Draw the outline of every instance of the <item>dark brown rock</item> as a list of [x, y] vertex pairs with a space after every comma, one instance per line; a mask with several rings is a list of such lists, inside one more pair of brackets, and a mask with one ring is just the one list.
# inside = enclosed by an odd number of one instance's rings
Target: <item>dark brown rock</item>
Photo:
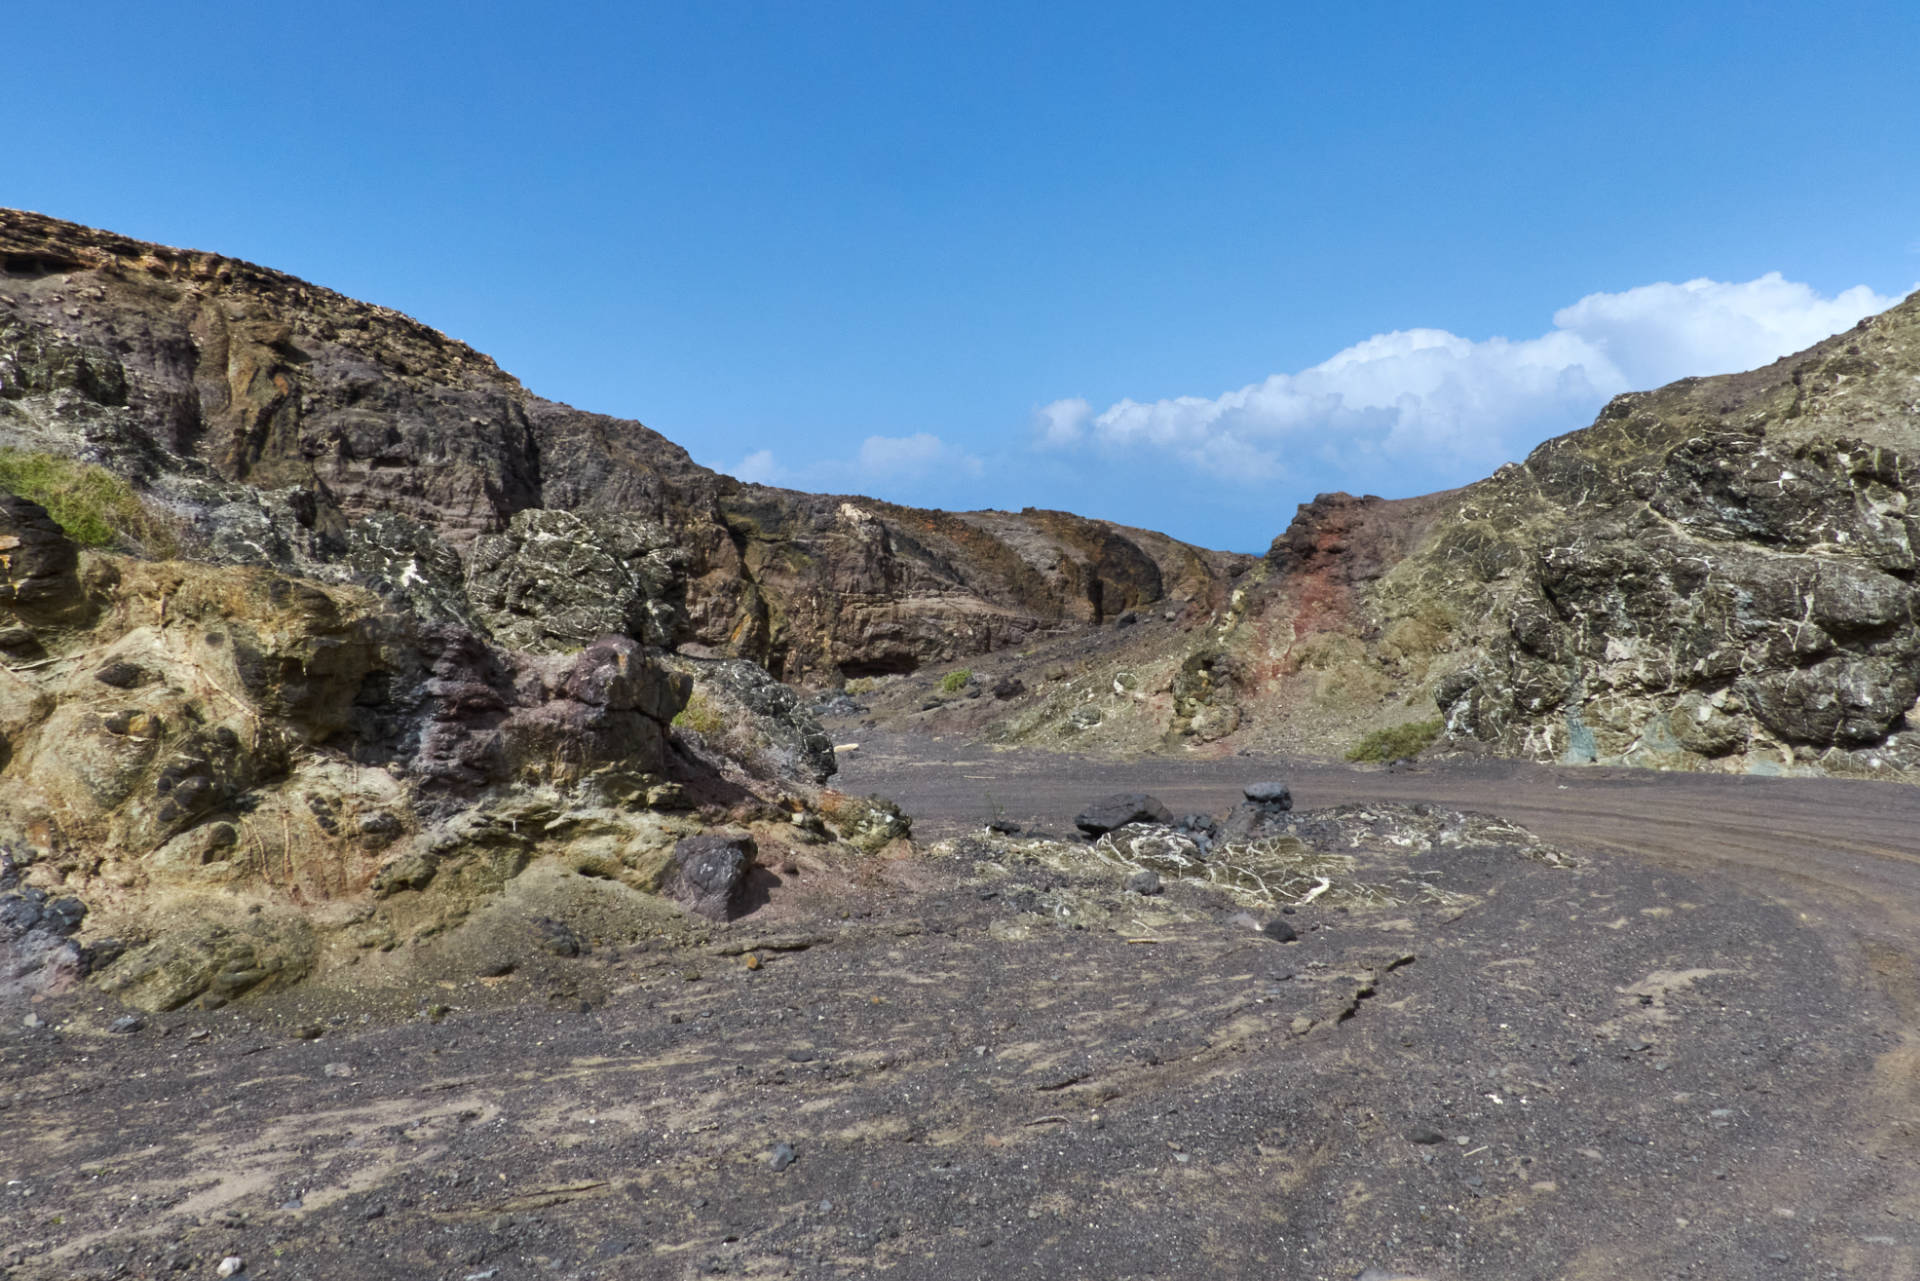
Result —
[[483, 355], [405, 317], [242, 261], [151, 245], [20, 211], [0, 210], [0, 253], [12, 261], [63, 262], [62, 272], [14, 276], [0, 310], [0, 376], [11, 434], [25, 448], [98, 460], [147, 486], [188, 519], [187, 550], [206, 559], [271, 564], [312, 577], [359, 582], [431, 621], [475, 627], [516, 648], [562, 653], [614, 631], [657, 646], [685, 640], [762, 663], [784, 679], [906, 671], [1012, 645], [1064, 624], [1095, 623], [1160, 600], [1216, 606], [1238, 557], [1186, 546], [1164, 536], [1056, 512], [949, 514], [743, 484], [696, 465], [683, 449], [638, 423], [580, 411], [535, 397]]
[[0, 489], [0, 605], [45, 611], [73, 601], [79, 597], [77, 548], [42, 506]]
[[1173, 824], [1173, 814], [1156, 799], [1146, 794], [1130, 793], [1112, 795], [1094, 802], [1074, 818], [1075, 826], [1088, 837], [1095, 837], [1132, 823]]
[[676, 844], [660, 892], [695, 914], [714, 921], [726, 921], [734, 915], [756, 855], [753, 841], [748, 837], [711, 834], [684, 838]]

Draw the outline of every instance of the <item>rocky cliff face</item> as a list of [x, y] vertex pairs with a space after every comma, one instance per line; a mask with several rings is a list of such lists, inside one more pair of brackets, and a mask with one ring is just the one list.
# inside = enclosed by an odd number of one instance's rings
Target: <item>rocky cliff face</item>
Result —
[[0, 445], [94, 462], [135, 480], [148, 500], [176, 517], [181, 548], [196, 560], [267, 565], [330, 582], [364, 586], [432, 621], [470, 626], [513, 646], [565, 650], [608, 630], [757, 660], [787, 680], [903, 672], [1112, 617], [1142, 602], [1215, 605], [1236, 558], [1060, 512], [941, 514], [742, 484], [695, 465], [684, 450], [637, 423], [574, 410], [533, 396], [485, 356], [401, 315], [217, 254], [169, 249], [17, 211], [0, 211]]
[[613, 850], [617, 874], [646, 890], [672, 840], [701, 830], [668, 743], [669, 723], [688, 698], [689, 683], [630, 637], [606, 637], [567, 657], [501, 650], [459, 626], [425, 623], [362, 589], [328, 586], [259, 566], [219, 566], [79, 553], [34, 505], [14, 499], [0, 516], [0, 545], [11, 544], [10, 563], [40, 569], [5, 610], [16, 652], [27, 632], [41, 658], [0, 668], [0, 844], [12, 876], [121, 928], [119, 940], [78, 954], [106, 989], [148, 1008], [169, 1008], [200, 996], [222, 999], [303, 977], [326, 947], [384, 947], [443, 928], [525, 869], [539, 831], [562, 856], [578, 838]]
[[1343, 755], [1375, 731], [1400, 730], [1379, 748], [1396, 754], [1432, 737], [1439, 747], [1537, 759], [1742, 772], [1829, 772], [1920, 779], [1920, 294], [1848, 332], [1759, 370], [1617, 397], [1590, 427], [1544, 443], [1524, 461], [1464, 489], [1397, 501], [1330, 493], [1302, 506], [1260, 563], [1233, 580], [1226, 601], [1208, 614], [1143, 612], [1145, 626], [1048, 642], [1024, 665], [999, 658], [974, 663], [975, 686], [953, 694], [921, 678], [862, 695], [880, 720], [1083, 750], [1231, 751], [1243, 747]]
[[[7, 494], [0, 508], [0, 874], [0, 999], [87, 982], [145, 1010], [215, 1005], [402, 948], [431, 947], [479, 912], [506, 920], [482, 931], [527, 927], [528, 897], [566, 902], [588, 892], [596, 911], [665, 912], [685, 848], [725, 847], [734, 878], [700, 885], [699, 910], [711, 918], [798, 845], [872, 849], [906, 833], [901, 821], [874, 838], [872, 812], [818, 787], [836, 768], [831, 744], [789, 689], [749, 662], [674, 657], [614, 628], [577, 645], [590, 620], [554, 615], [515, 648], [458, 623], [432, 620], [364, 588], [319, 582], [263, 566], [146, 559], [79, 549], [39, 506]], [[698, 709], [716, 723], [705, 736], [680, 714]]]
[[1537, 759], [1763, 771], [1810, 768], [1883, 775], [1920, 772], [1920, 587], [1920, 296], [1814, 348], [1749, 374], [1687, 381], [1615, 399], [1591, 427], [1544, 443], [1525, 461], [1461, 491], [1394, 503], [1332, 494], [1304, 507], [1208, 644], [1239, 676], [1220, 696], [1276, 737], [1328, 749], [1368, 729], [1442, 712], [1451, 741]]
[[[409, 319], [244, 263], [132, 241], [28, 214], [0, 211], [0, 997], [89, 981], [146, 1010], [221, 1003], [402, 948], [431, 948], [483, 917], [488, 938], [534, 911], [636, 914], [643, 934], [662, 893], [714, 918], [803, 846], [871, 854], [909, 831], [897, 809], [820, 789], [836, 768], [832, 744], [790, 688], [773, 679], [900, 672], [1108, 619], [1143, 602], [1209, 606], [1237, 559], [1057, 512], [945, 514], [743, 485], [694, 465], [684, 451], [639, 425], [540, 401], [483, 356]], [[586, 946], [563, 920], [537, 914], [557, 946]]]

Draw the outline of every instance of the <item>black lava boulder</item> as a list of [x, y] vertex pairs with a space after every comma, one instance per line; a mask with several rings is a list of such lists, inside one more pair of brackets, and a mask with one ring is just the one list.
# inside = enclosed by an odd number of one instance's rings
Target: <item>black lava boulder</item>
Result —
[[709, 834], [684, 838], [677, 843], [660, 891], [690, 912], [715, 921], [730, 920], [754, 862], [755, 848], [750, 837]]
[[1174, 819], [1172, 813], [1156, 799], [1148, 794], [1114, 794], [1094, 802], [1074, 819], [1076, 827], [1091, 839], [1132, 823], [1154, 823], [1170, 825]]
[[1260, 805], [1268, 805], [1283, 810], [1292, 810], [1293, 802], [1290, 791], [1286, 784], [1276, 781], [1265, 781], [1247, 785], [1243, 790], [1243, 794], [1248, 802]]

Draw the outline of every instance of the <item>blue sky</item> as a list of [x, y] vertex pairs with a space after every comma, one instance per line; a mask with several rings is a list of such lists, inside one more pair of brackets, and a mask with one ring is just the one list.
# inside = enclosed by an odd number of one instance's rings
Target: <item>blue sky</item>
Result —
[[0, 108], [13, 127], [0, 202], [262, 262], [411, 314], [490, 353], [540, 395], [643, 420], [713, 466], [757, 479], [950, 507], [1052, 506], [1158, 528], [1211, 545], [1259, 551], [1315, 491], [1338, 488], [1402, 495], [1461, 483], [1590, 417], [1613, 390], [1765, 361], [1891, 302], [1920, 280], [1920, 4], [1282, 5], [985, 4], [141, 5], [68, 1], [11, 11]]

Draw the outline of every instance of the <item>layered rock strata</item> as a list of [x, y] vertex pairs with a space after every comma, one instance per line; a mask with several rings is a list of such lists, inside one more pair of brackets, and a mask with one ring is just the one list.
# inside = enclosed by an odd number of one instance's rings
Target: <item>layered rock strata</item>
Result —
[[1920, 770], [1920, 335], [1920, 295], [1813, 348], [1748, 374], [1698, 379], [1616, 398], [1591, 427], [1545, 442], [1524, 461], [1461, 491], [1396, 502], [1329, 494], [1304, 507], [1205, 645], [1188, 658], [1186, 684], [1195, 713], [1219, 702], [1273, 730], [1317, 716], [1347, 732], [1441, 711], [1450, 741], [1532, 759], [1767, 771], [1815, 768], [1886, 776]]
[[949, 514], [743, 484], [694, 464], [685, 450], [635, 422], [583, 412], [533, 396], [485, 356], [402, 315], [218, 254], [171, 249], [22, 212], [0, 210], [0, 445], [99, 463], [130, 479], [180, 523], [182, 548], [196, 559], [261, 565], [375, 591], [434, 621], [460, 623], [511, 646], [560, 651], [614, 630], [651, 644], [687, 643], [760, 662], [783, 679], [828, 679], [905, 671], [1108, 620], [1145, 602], [1211, 609], [1237, 558], [1060, 512]]
[[[428, 943], [506, 893], [533, 867], [559, 868], [644, 898], [663, 890], [676, 846], [713, 832], [745, 851], [834, 841], [816, 784], [833, 769], [832, 747], [786, 688], [744, 662], [755, 678], [675, 670], [694, 665], [614, 631], [564, 653], [560, 616], [516, 650], [456, 623], [424, 618], [363, 588], [298, 578], [267, 566], [150, 560], [78, 550], [39, 506], [16, 498], [0, 509], [0, 543], [14, 588], [0, 615], [0, 916], [0, 994], [57, 990], [84, 979], [145, 1010], [216, 1004], [286, 985], [369, 953]], [[737, 733], [794, 746], [744, 761], [673, 726], [697, 686], [746, 690], [733, 712]]]

